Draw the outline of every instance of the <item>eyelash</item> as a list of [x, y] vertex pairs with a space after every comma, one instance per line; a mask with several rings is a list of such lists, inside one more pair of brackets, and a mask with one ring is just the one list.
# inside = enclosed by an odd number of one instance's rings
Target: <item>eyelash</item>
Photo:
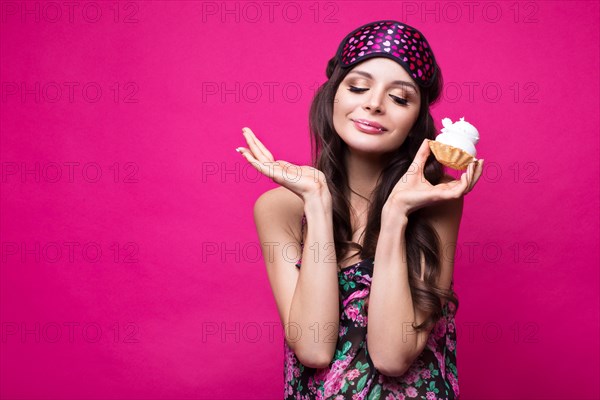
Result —
[[[396, 96], [390, 95], [398, 105], [405, 105], [409, 104], [407, 99], [400, 98]], [[360, 88], [350, 85], [349, 84], [350, 88], [348, 90], [354, 93], [361, 93], [369, 89], [364, 88]]]

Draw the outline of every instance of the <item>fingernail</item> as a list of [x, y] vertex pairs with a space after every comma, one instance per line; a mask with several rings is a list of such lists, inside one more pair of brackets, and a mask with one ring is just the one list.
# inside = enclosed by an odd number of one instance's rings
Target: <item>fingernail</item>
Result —
[[235, 149], [237, 151], [235, 152], [241, 153], [241, 147], [240, 149], [239, 147]]

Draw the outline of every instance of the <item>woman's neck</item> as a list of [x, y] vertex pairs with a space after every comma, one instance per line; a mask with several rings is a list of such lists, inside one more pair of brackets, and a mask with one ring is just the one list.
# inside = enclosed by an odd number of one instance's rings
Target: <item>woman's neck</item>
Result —
[[[368, 199], [371, 201], [373, 196], [373, 192], [377, 184], [377, 181], [385, 165], [385, 158], [381, 154], [363, 153], [352, 150], [347, 150], [345, 157], [345, 161], [348, 179], [348, 183], [351, 190]], [[357, 194], [351, 193], [351, 204], [355, 205], [353, 198]]]

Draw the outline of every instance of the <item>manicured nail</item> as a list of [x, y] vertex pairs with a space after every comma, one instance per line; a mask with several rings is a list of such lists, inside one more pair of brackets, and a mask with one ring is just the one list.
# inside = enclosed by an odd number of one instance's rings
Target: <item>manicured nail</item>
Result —
[[235, 152], [241, 153], [241, 148], [239, 147], [235, 149], [237, 151]]

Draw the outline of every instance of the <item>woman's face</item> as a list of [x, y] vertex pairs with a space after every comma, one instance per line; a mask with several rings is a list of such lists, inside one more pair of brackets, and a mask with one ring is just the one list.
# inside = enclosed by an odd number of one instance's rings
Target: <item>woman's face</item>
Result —
[[[416, 121], [420, 111], [420, 95], [418, 87], [406, 71], [397, 63], [389, 59], [381, 57], [376, 57], [367, 60], [353, 67], [340, 84], [336, 93], [333, 108], [333, 122], [335, 130], [344, 142], [353, 150], [368, 153], [387, 153], [395, 150], [403, 144], [410, 130]], [[376, 126], [380, 126], [383, 130], [359, 124], [358, 120], [365, 120]]]

